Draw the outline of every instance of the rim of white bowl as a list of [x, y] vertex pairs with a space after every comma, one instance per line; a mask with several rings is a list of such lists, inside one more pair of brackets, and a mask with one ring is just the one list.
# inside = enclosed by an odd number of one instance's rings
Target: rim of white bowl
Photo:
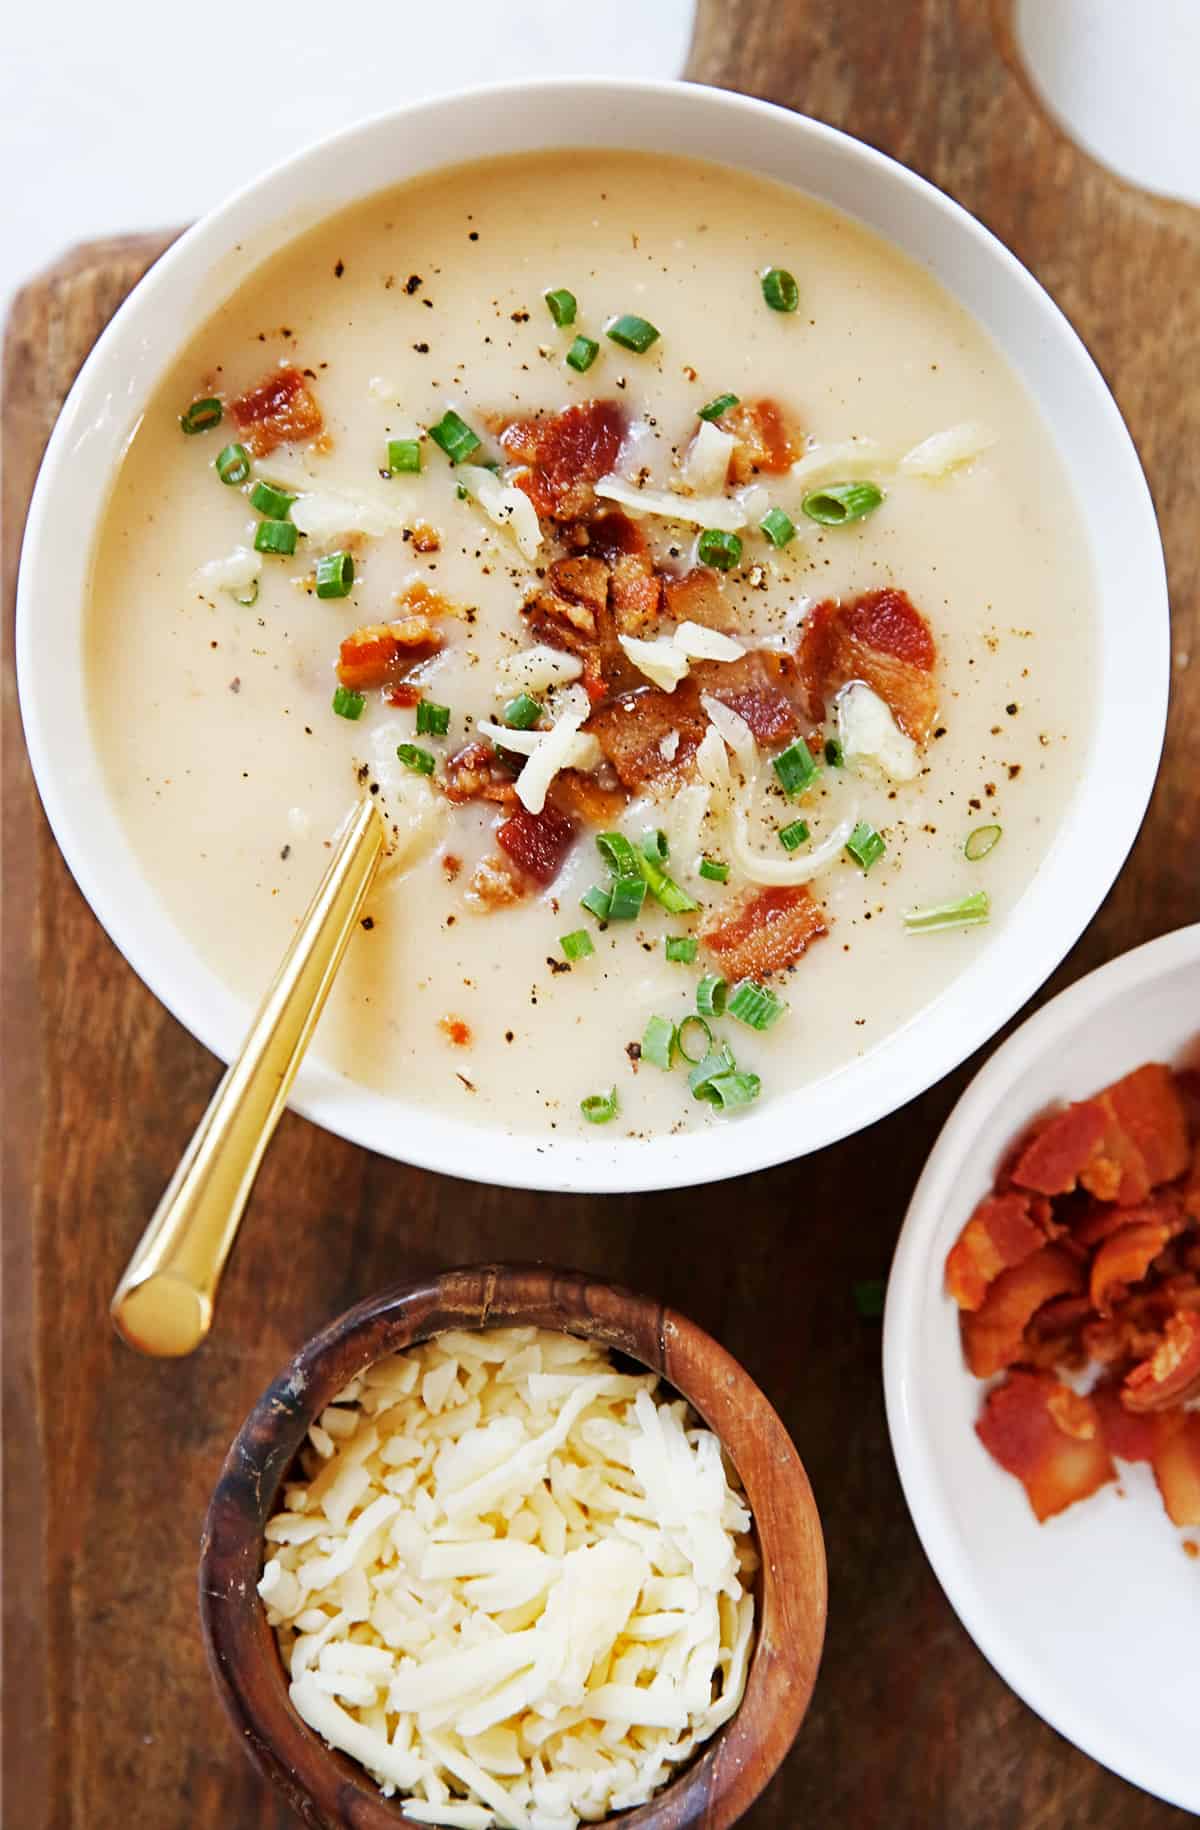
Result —
[[[131, 293], [86, 359], [50, 438], [29, 511], [18, 583], [16, 646], [20, 700], [29, 754], [46, 815], [76, 883], [119, 950], [155, 995], [212, 1052], [226, 1062], [239, 1046], [251, 1015], [173, 924], [148, 883], [108, 798], [94, 799], [99, 769], [87, 721], [80, 642], [67, 639], [82, 617], [90, 552], [119, 446], [179, 346], [268, 253], [353, 200], [449, 162], [425, 156], [424, 147], [454, 146], [456, 159], [568, 145], [683, 153], [781, 180], [860, 219], [938, 277], [990, 334], [1033, 395], [1022, 357], [1041, 363], [1041, 394], [1064, 392], [1064, 413], [1087, 423], [1078, 450], [1105, 469], [1104, 512], [1078, 497], [1093, 550], [1114, 519], [1124, 521], [1098, 594], [1138, 605], [1136, 642], [1101, 644], [1098, 712], [1089, 752], [1124, 758], [1089, 794], [1088, 768], [1054, 845], [1015, 909], [943, 995], [860, 1060], [726, 1124], [657, 1139], [547, 1137], [464, 1120], [369, 1092], [310, 1058], [301, 1068], [289, 1105], [351, 1141], [417, 1166], [510, 1187], [621, 1193], [712, 1182], [801, 1156], [875, 1122], [942, 1077], [1004, 1025], [1062, 959], [1106, 895], [1137, 833], [1152, 789], [1165, 727], [1169, 677], [1169, 624], [1163, 555], [1152, 503], [1131, 438], [1099, 371], [1072, 326], [1015, 256], [952, 199], [887, 156], [831, 127], [760, 100], [692, 84], [571, 77], [458, 91], [371, 117], [281, 162], [186, 231]], [[371, 181], [347, 187], [344, 172], [378, 150], [385, 161]], [[390, 138], [419, 138], [421, 148], [385, 170]], [[1019, 350], [1006, 346], [1000, 328], [1020, 325]], [[886, 195], [890, 226], [876, 225], [872, 210]], [[86, 513], [66, 513], [66, 502], [82, 491]], [[70, 545], [55, 535], [65, 525], [84, 537]], [[1124, 738], [1135, 722], [1140, 742], [1131, 750]], [[244, 244], [265, 237], [251, 260]], [[86, 481], [89, 454], [100, 478]]]
[[1036, 1656], [980, 1595], [959, 1539], [935, 1497], [941, 1489], [931, 1448], [916, 1423], [912, 1390], [922, 1375], [921, 1343], [916, 1319], [932, 1278], [941, 1278], [941, 1267], [930, 1264], [932, 1242], [983, 1120], [993, 1113], [1030, 1065], [1092, 1013], [1200, 956], [1199, 922], [1143, 944], [1101, 966], [1059, 994], [1023, 1023], [976, 1074], [954, 1107], [930, 1153], [907, 1208], [888, 1279], [882, 1349], [886, 1415], [893, 1452], [908, 1509], [933, 1572], [969, 1636], [1006, 1684], [1055, 1730], [1103, 1766], [1146, 1791], [1192, 1812], [1198, 1807], [1195, 1787], [1189, 1796], [1147, 1765], [1134, 1741], [1107, 1727], [1101, 1740], [1086, 1712], [1041, 1673]]

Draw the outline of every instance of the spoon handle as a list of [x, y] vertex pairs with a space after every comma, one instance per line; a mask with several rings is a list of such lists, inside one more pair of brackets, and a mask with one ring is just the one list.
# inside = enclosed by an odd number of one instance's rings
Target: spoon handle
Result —
[[385, 830], [375, 802], [364, 798], [348, 822], [324, 876], [257, 1013], [241, 1051], [225, 1072], [112, 1298], [111, 1315], [118, 1332], [132, 1346], [150, 1355], [176, 1357], [195, 1350], [209, 1330], [218, 1283], [258, 1170], [354, 928], [382, 854]]

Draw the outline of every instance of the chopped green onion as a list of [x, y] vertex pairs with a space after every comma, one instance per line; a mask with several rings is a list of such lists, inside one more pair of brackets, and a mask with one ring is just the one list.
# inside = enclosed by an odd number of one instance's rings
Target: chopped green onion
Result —
[[502, 715], [505, 723], [509, 728], [517, 730], [530, 730], [537, 724], [542, 715], [543, 709], [542, 704], [528, 693], [523, 692], [505, 705]]
[[183, 432], [188, 435], [194, 435], [212, 429], [221, 422], [223, 415], [223, 408], [220, 400], [212, 397], [194, 401], [180, 417], [180, 425]]
[[795, 525], [789, 516], [780, 508], [772, 507], [763, 517], [760, 523], [760, 529], [772, 545], [778, 548], [785, 546], [794, 538], [796, 531]]
[[447, 411], [437, 424], [429, 428], [429, 434], [444, 452], [452, 464], [459, 464], [481, 447], [481, 441], [471, 428], [453, 409]]
[[868, 823], [861, 821], [856, 824], [846, 843], [845, 849], [865, 872], [885, 853], [886, 847], [882, 835]]
[[580, 1108], [585, 1119], [590, 1123], [599, 1124], [608, 1122], [617, 1114], [619, 1107], [615, 1085], [605, 1093], [590, 1095], [582, 1100]]
[[659, 903], [672, 914], [682, 914], [696, 911], [700, 905], [663, 870], [659, 861], [658, 843], [665, 845], [665, 837], [660, 833], [647, 833], [643, 843], [642, 854], [637, 863], [649, 889]]
[[799, 819], [784, 827], [779, 829], [778, 836], [781, 843], [787, 852], [792, 852], [809, 838], [809, 828], [805, 821]]
[[422, 466], [420, 442], [415, 439], [388, 440], [387, 447], [387, 465], [390, 474], [411, 474], [420, 473]]
[[[679, 1025], [675, 1037], [676, 1046], [681, 1057], [692, 1066], [700, 1064], [712, 1050], [713, 1042], [712, 1032], [708, 1024], [702, 1016], [690, 1013]], [[690, 1052], [688, 1037], [694, 1038], [697, 1034], [703, 1036], [703, 1044], [696, 1053]]]
[[844, 767], [844, 754], [841, 743], [837, 740], [831, 738], [826, 741], [824, 747], [824, 754], [827, 764], [833, 767]]
[[669, 962], [692, 964], [696, 958], [698, 942], [694, 936], [667, 936], [665, 940], [665, 956]]
[[704, 856], [701, 860], [699, 866], [699, 875], [706, 880], [718, 882], [724, 882], [728, 881], [730, 867], [727, 863]]
[[297, 540], [297, 529], [291, 521], [270, 519], [259, 522], [255, 532], [254, 547], [259, 552], [282, 556], [291, 556], [295, 551]]
[[712, 1098], [712, 1103], [718, 1103], [717, 1098], [709, 1094], [708, 1086], [714, 1078], [732, 1073], [736, 1067], [734, 1056], [727, 1043], [723, 1043], [689, 1071], [688, 1082], [690, 1090], [698, 1098]]
[[545, 302], [556, 325], [561, 328], [569, 326], [574, 323], [577, 311], [577, 299], [568, 289], [554, 289], [544, 293]]
[[736, 1072], [728, 1074], [714, 1076], [707, 1081], [703, 1096], [722, 1110], [727, 1111], [750, 1103], [758, 1097], [761, 1089], [760, 1076], [750, 1072]]
[[284, 520], [288, 518], [292, 507], [297, 498], [294, 494], [277, 489], [260, 479], [251, 490], [249, 499], [252, 507], [267, 519]]
[[639, 873], [638, 860], [632, 844], [624, 834], [614, 831], [597, 834], [596, 841], [598, 850], [615, 877], [637, 877]]
[[772, 760], [772, 767], [788, 798], [795, 798], [807, 792], [814, 785], [821, 772], [804, 740], [796, 740]]
[[999, 841], [1002, 835], [1002, 828], [998, 823], [975, 828], [969, 835], [964, 846], [964, 854], [969, 861], [976, 862], [986, 857]]
[[824, 526], [836, 527], [861, 519], [879, 507], [884, 500], [884, 493], [876, 484], [869, 482], [847, 482], [827, 486], [809, 493], [802, 499], [801, 508], [805, 515]]
[[773, 1025], [784, 1013], [787, 1007], [774, 992], [751, 979], [742, 979], [733, 989], [728, 1001], [727, 1014], [756, 1030], [764, 1031]]
[[640, 914], [646, 893], [646, 881], [641, 875], [634, 877], [619, 876], [615, 879], [610, 894], [609, 920], [633, 920]]
[[777, 268], [770, 268], [761, 275], [762, 294], [767, 305], [773, 310], [786, 313], [793, 313], [798, 309], [799, 292], [796, 280], [789, 271]]
[[664, 864], [669, 861], [669, 843], [666, 833], [661, 829], [651, 829], [644, 834], [642, 848], [644, 855], [653, 862]]
[[251, 607], [257, 602], [259, 594], [259, 580], [255, 578], [249, 581], [247, 585], [233, 589], [231, 594], [235, 603], [242, 607]]
[[702, 531], [699, 537], [697, 552], [701, 563], [722, 571], [728, 571], [741, 562], [743, 549], [740, 537], [735, 533], [710, 528]]
[[640, 1058], [661, 1069], [668, 1070], [672, 1067], [677, 1038], [675, 1026], [666, 1018], [653, 1014], [648, 1021], [640, 1045]]
[[858, 1315], [864, 1319], [877, 1319], [882, 1316], [884, 1309], [886, 1282], [882, 1279], [873, 1279], [856, 1282], [853, 1287], [854, 1304]]
[[611, 908], [611, 893], [598, 886], [592, 886], [581, 898], [581, 905], [601, 922], [605, 922], [610, 918]]
[[565, 362], [577, 372], [584, 373], [590, 368], [599, 353], [600, 346], [598, 342], [583, 335], [577, 335], [573, 341], [565, 357]]
[[443, 736], [447, 734], [450, 718], [450, 708], [436, 703], [422, 699], [418, 703], [416, 709], [416, 731], [418, 735], [434, 735]]
[[335, 690], [332, 700], [332, 709], [339, 716], [354, 721], [360, 718], [365, 705], [365, 697], [361, 692], [339, 685]]
[[567, 961], [576, 961], [594, 954], [594, 945], [587, 930], [580, 929], [560, 937], [560, 945]]
[[702, 978], [697, 986], [696, 999], [698, 1012], [702, 1015], [720, 1017], [726, 1010], [727, 982], [721, 975], [709, 974]]
[[990, 914], [990, 899], [986, 891], [977, 891], [955, 902], [909, 910], [904, 913], [904, 923], [910, 932], [930, 932], [982, 924], [988, 921]]
[[318, 560], [316, 568], [316, 596], [321, 599], [337, 599], [347, 597], [353, 585], [355, 573], [354, 559], [349, 552], [339, 551], [321, 556]]
[[213, 462], [222, 483], [229, 486], [236, 486], [246, 482], [250, 473], [250, 458], [246, 447], [239, 443], [233, 443], [223, 448]]
[[605, 328], [608, 337], [622, 347], [639, 354], [645, 353], [658, 338], [660, 334], [656, 327], [647, 320], [635, 314], [623, 314], [612, 320]]
[[706, 421], [717, 421], [733, 408], [740, 404], [738, 396], [732, 393], [725, 393], [717, 396], [698, 411], [697, 418]]
[[404, 743], [397, 746], [396, 753], [399, 760], [413, 772], [424, 775], [432, 775], [435, 767], [435, 759], [432, 753], [421, 747], [412, 744]]

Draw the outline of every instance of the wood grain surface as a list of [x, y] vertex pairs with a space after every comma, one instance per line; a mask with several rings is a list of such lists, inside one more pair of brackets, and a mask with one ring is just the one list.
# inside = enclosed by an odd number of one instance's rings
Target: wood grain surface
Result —
[[[296, 1821], [241, 1756], [207, 1677], [196, 1616], [195, 1576], [201, 1520], [227, 1445], [253, 1401], [298, 1345], [341, 1308], [395, 1280], [482, 1258], [568, 1261], [640, 1289], [694, 1317], [740, 1359], [779, 1409], [807, 1465], [824, 1521], [830, 1561], [830, 1632], [813, 1706], [789, 1762], [743, 1822], [752, 1830], [1163, 1830], [1189, 1820], [1104, 1772], [1025, 1710], [974, 1649], [933, 1580], [905, 1511], [885, 1434], [877, 1326], [855, 1318], [852, 1282], [884, 1274], [911, 1186], [941, 1123], [978, 1059], [863, 1138], [732, 1186], [644, 1198], [527, 1197], [405, 1170], [286, 1116], [268, 1158], [226, 1279], [215, 1335], [184, 1363], [146, 1363], [119, 1346], [106, 1323], [108, 1293], [209, 1095], [219, 1068], [140, 985], [83, 905], [43, 823], [23, 753], [12, 670], [11, 619], [19, 532], [40, 449], [88, 345], [166, 238], [149, 237], [81, 249], [20, 296], [7, 331], [4, 409], [3, 893], [4, 1251], [5, 1820], [28, 1830], [287, 1830]], [[1174, 613], [1174, 697], [1163, 773], [1143, 832], [1118, 885], [1044, 996], [1125, 948], [1200, 916], [1200, 664], [1200, 466], [1200, 385], [1193, 318], [1200, 293], [1200, 217], [1129, 189], [1070, 146], [1028, 95], [988, 0], [702, 1], [690, 73], [794, 106], [856, 133], [933, 179], [991, 226], [1040, 277], [1077, 325], [1113, 387], [1142, 453], [1163, 525]]]

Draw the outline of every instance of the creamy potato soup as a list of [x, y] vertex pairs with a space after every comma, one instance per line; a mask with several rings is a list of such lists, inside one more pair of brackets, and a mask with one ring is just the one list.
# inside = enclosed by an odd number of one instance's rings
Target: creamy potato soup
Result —
[[316, 1037], [324, 1061], [368, 1087], [519, 1131], [646, 1135], [717, 1122], [843, 1068], [908, 1022], [989, 945], [1051, 846], [1087, 754], [1093, 662], [1089, 559], [1074, 501], [1036, 410], [985, 335], [931, 278], [869, 231], [800, 195], [715, 166], [615, 152], [563, 152], [454, 168], [379, 196], [311, 233], [262, 266], [193, 340], [139, 422], [117, 479], [95, 555], [89, 629], [92, 711], [110, 785], [147, 875], [174, 920], [249, 1007], [269, 980], [357, 795], [375, 793], [389, 825], [389, 855]]

